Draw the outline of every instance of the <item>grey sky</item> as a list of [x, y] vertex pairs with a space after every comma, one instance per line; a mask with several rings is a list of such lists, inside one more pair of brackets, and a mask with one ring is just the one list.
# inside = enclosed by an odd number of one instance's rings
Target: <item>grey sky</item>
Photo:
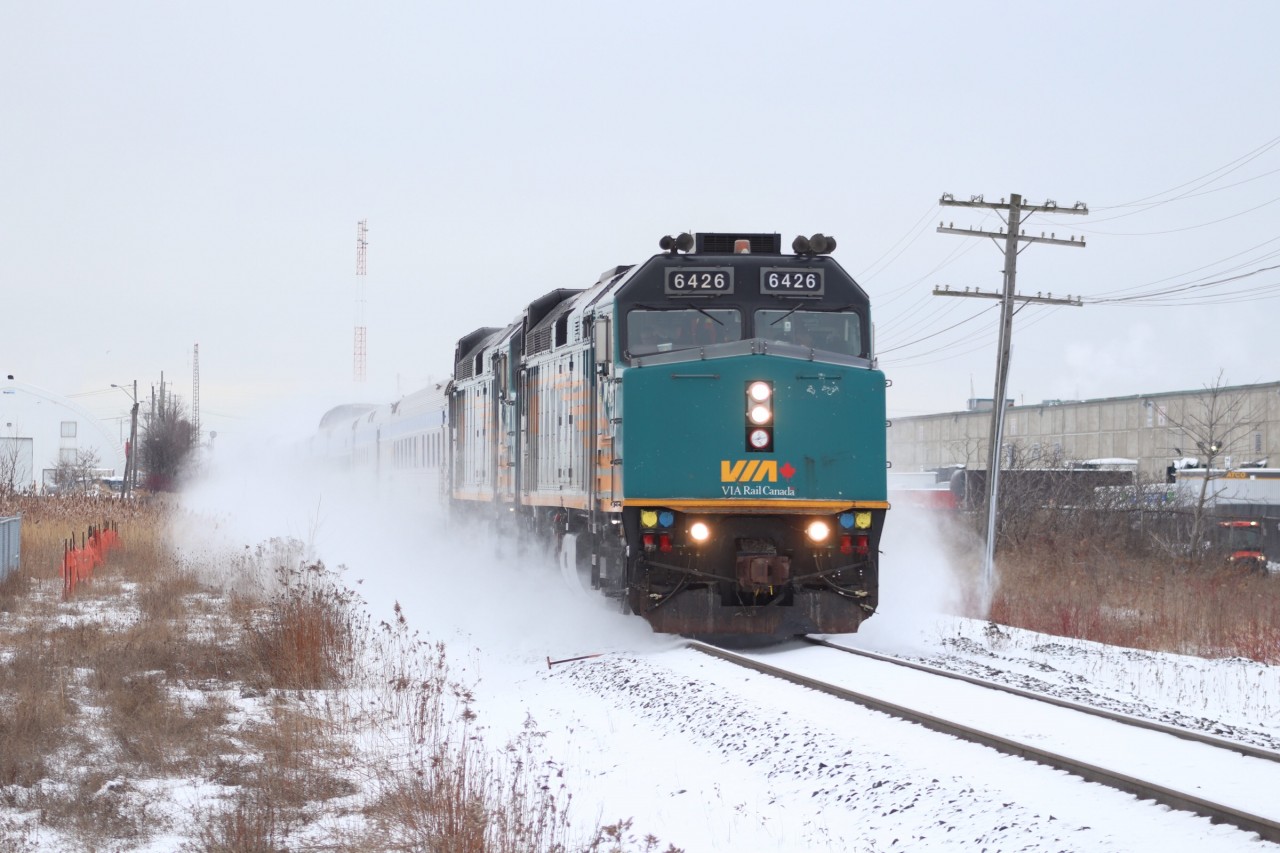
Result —
[[[1093, 216], [1031, 220], [1026, 229], [1087, 236], [1086, 250], [1030, 245], [1019, 258], [1019, 290], [1095, 295], [1168, 279], [1170, 285], [1280, 265], [1280, 146], [1162, 206], [1114, 208], [1204, 177], [1280, 136], [1276, 118], [1280, 6], [1270, 3], [641, 3], [303, 4], [0, 3], [0, 285], [5, 295], [2, 370], [80, 401], [110, 418], [128, 404], [109, 384], [168, 377], [189, 397], [192, 344], [200, 343], [203, 427], [232, 433], [271, 399], [298, 394], [386, 399], [449, 371], [454, 339], [477, 326], [506, 324], [526, 301], [556, 286], [588, 286], [605, 267], [645, 259], [666, 232], [744, 229], [837, 236], [837, 258], [871, 293], [894, 415], [962, 408], [969, 394], [991, 395], [996, 310], [930, 338], [993, 303], [928, 296], [934, 285], [998, 287], [1002, 257], [992, 242], [936, 234], [938, 220], [991, 227], [995, 219], [935, 205], [941, 193], [1089, 203]], [[1026, 308], [1016, 320], [1011, 394], [1027, 401], [1200, 387], [1223, 370], [1233, 384], [1275, 379], [1280, 270], [1201, 292], [1183, 307]], [[369, 381], [361, 392], [351, 387], [356, 220], [370, 221], [366, 311]], [[1219, 305], [1209, 296], [1264, 286], [1247, 301]]]

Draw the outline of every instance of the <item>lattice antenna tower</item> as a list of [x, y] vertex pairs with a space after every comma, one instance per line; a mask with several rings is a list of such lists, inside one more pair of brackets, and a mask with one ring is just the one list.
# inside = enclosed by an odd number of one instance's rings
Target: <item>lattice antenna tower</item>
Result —
[[367, 232], [367, 220], [359, 220], [357, 230], [356, 253], [356, 282], [357, 286], [356, 303], [356, 314], [354, 334], [353, 377], [356, 382], [363, 382], [366, 378], [366, 329], [364, 316], [365, 300], [366, 263], [368, 245]]
[[200, 387], [199, 364], [199, 347], [197, 342], [194, 346], [193, 359], [192, 427], [191, 438], [193, 447], [198, 447], [200, 443]]

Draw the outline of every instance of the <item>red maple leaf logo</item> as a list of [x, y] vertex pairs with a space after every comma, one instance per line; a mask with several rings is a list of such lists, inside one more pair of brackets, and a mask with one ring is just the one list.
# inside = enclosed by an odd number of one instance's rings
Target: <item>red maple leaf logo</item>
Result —
[[779, 472], [784, 478], [789, 480], [796, 472], [796, 469], [788, 462], [782, 466]]

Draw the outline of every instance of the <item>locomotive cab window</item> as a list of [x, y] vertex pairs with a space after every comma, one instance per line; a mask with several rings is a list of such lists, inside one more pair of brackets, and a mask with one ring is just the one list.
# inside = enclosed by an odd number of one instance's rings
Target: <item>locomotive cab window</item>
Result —
[[755, 338], [798, 344], [818, 350], [857, 357], [865, 357], [861, 332], [861, 316], [852, 312], [832, 312], [774, 309], [760, 309], [753, 314]]
[[636, 308], [627, 314], [627, 335], [626, 350], [631, 355], [644, 355], [741, 340], [742, 335], [741, 313], [736, 309], [690, 309], [650, 310]]

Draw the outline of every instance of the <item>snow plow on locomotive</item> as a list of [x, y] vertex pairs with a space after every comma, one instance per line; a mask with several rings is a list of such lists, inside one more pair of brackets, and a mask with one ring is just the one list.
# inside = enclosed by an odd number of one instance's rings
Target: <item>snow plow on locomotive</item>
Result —
[[663, 252], [636, 266], [612, 268], [587, 290], [556, 289], [535, 301], [508, 327], [479, 329], [459, 340], [447, 406], [452, 438], [448, 491], [454, 509], [483, 513], [574, 544], [573, 558], [590, 583], [651, 623], [656, 631], [693, 635], [769, 635], [852, 632], [877, 608], [879, 542], [886, 510], [885, 379], [874, 363], [869, 298], [829, 254], [835, 242], [821, 235], [796, 239], [792, 254], [783, 254], [777, 234], [685, 234], [660, 241]]

